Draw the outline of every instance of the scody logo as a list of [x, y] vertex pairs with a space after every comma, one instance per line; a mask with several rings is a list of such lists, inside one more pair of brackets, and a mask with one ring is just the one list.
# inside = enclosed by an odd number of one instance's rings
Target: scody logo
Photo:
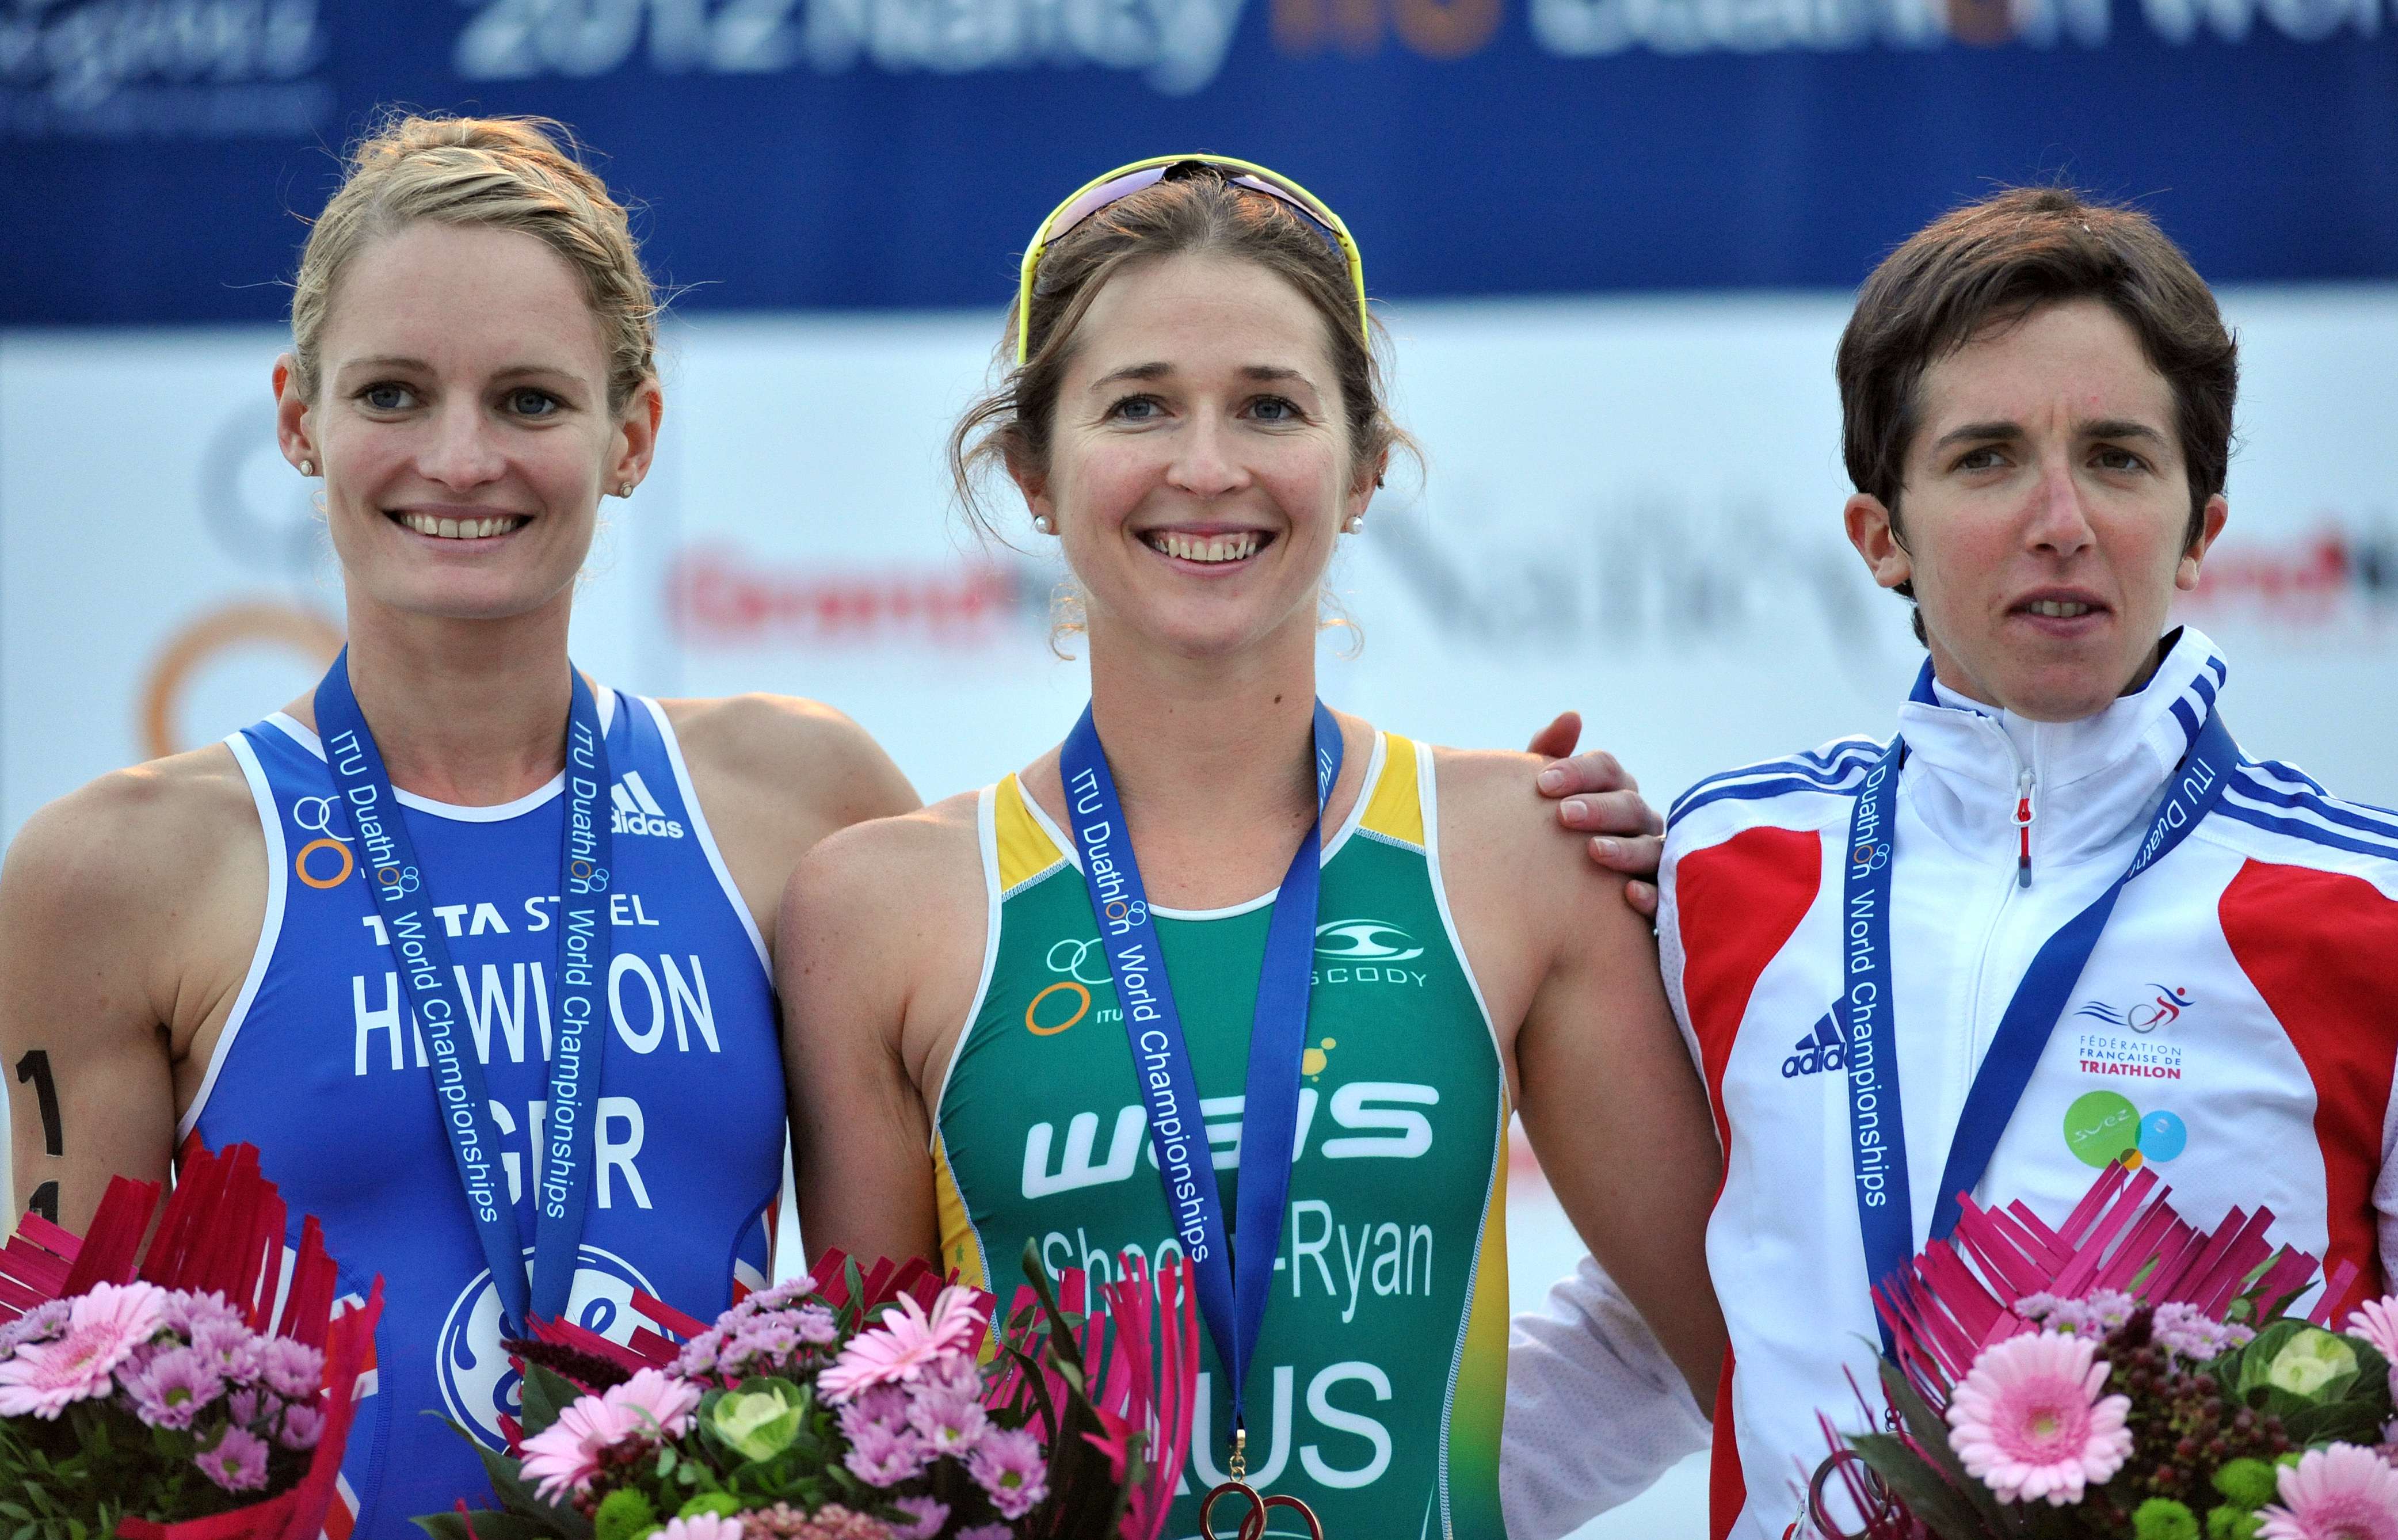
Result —
[[1318, 956], [1350, 962], [1401, 962], [1422, 956], [1425, 950], [1408, 933], [1397, 927], [1369, 918], [1330, 922], [1316, 927], [1316, 952]]
[[680, 839], [686, 837], [683, 824], [669, 817], [643, 782], [639, 771], [627, 771], [612, 788], [613, 813], [611, 828], [615, 833]]
[[1845, 1042], [1831, 1012], [1827, 1012], [1815, 1025], [1811, 1033], [1798, 1040], [1796, 1052], [1783, 1061], [1782, 1074], [1785, 1079], [1828, 1072], [1840, 1072], [1845, 1066]]

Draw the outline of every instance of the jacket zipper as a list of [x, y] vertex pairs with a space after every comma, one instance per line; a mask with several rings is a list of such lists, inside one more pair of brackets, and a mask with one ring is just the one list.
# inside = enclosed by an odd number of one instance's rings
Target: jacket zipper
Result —
[[1976, 1061], [1982, 1001], [1989, 954], [2015, 892], [2031, 885], [2030, 850], [2031, 827], [2035, 817], [2035, 777], [2001, 727], [1991, 722], [1990, 730], [1997, 733], [2017, 767], [2016, 804], [2012, 818], [2018, 836], [2018, 864], [2009, 883], [2000, 892], [1998, 904], [1987, 925], [1974, 972], [1967, 1022], [1966, 1055], [1960, 1068], [1964, 1083], [1951, 1091], [1957, 1105], [1960, 1107]]

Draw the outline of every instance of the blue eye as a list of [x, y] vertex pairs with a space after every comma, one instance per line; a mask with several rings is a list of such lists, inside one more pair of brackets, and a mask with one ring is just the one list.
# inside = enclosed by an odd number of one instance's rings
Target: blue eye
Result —
[[1276, 397], [1261, 397], [1253, 403], [1252, 411], [1264, 421], [1280, 423], [1299, 420], [1301, 415], [1297, 406], [1287, 399]]
[[507, 399], [509, 412], [519, 416], [537, 419], [556, 414], [563, 407], [559, 399], [545, 391], [528, 387], [510, 391]]
[[1122, 420], [1135, 422], [1154, 420], [1162, 412], [1162, 404], [1153, 396], [1140, 395], [1126, 398], [1115, 403], [1111, 409], [1111, 415]]
[[372, 410], [386, 412], [399, 411], [413, 403], [413, 393], [404, 386], [392, 382], [377, 382], [360, 391], [357, 398]]

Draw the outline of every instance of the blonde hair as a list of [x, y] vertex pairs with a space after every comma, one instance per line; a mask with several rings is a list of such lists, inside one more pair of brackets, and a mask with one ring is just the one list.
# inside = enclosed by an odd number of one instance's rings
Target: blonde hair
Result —
[[311, 228], [293, 286], [291, 314], [297, 381], [303, 396], [313, 399], [319, 386], [319, 344], [333, 291], [346, 267], [370, 242], [419, 221], [522, 232], [556, 251], [580, 276], [607, 347], [609, 408], [620, 412], [653, 371], [658, 304], [630, 232], [626, 210], [579, 158], [570, 129], [551, 119], [530, 117], [462, 118], [393, 114], [355, 146], [341, 186]]

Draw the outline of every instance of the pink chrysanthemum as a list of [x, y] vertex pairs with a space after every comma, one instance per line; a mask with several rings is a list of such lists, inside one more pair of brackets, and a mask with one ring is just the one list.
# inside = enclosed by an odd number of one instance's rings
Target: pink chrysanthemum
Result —
[[909, 1496], [895, 1499], [892, 1506], [909, 1516], [909, 1522], [894, 1530], [894, 1540], [934, 1540], [947, 1523], [951, 1511], [950, 1505], [930, 1496]]
[[545, 1501], [554, 1501], [564, 1493], [584, 1493], [597, 1472], [600, 1453], [628, 1439], [650, 1437], [653, 1424], [640, 1410], [594, 1396], [584, 1396], [563, 1410], [551, 1426], [523, 1441], [520, 1475], [536, 1484], [537, 1494]]
[[1028, 1429], [990, 1429], [979, 1439], [967, 1462], [969, 1472], [1004, 1519], [1012, 1520], [1021, 1518], [1045, 1496], [1045, 1466], [1037, 1438]]
[[264, 1440], [242, 1428], [229, 1425], [212, 1449], [197, 1454], [195, 1462], [210, 1481], [229, 1493], [262, 1489], [266, 1483], [268, 1447]]
[[1984, 1351], [1956, 1392], [1947, 1412], [1951, 1444], [1970, 1474], [1984, 1480], [2002, 1502], [2046, 1500], [2054, 1506], [2081, 1502], [2086, 1483], [2103, 1483], [2119, 1470], [2132, 1451], [2133, 1437], [2125, 1423], [2131, 1402], [2122, 1395], [2101, 1397], [2108, 1367], [2094, 1360], [2097, 1344], [2090, 1337], [2043, 1331], [2006, 1340]]
[[[177, 1430], [189, 1428], [197, 1413], [224, 1393], [223, 1382], [211, 1364], [191, 1348], [180, 1346], [160, 1354], [141, 1375], [133, 1376], [126, 1387], [134, 1403], [137, 1417], [146, 1425]], [[246, 1424], [253, 1418], [237, 1405], [233, 1412], [235, 1422]]]
[[652, 1368], [644, 1368], [625, 1382], [607, 1390], [602, 1398], [608, 1405], [631, 1415], [634, 1431], [670, 1439], [681, 1436], [703, 1396], [699, 1387]]
[[313, 1405], [293, 1404], [286, 1407], [276, 1440], [288, 1450], [302, 1452], [313, 1450], [320, 1440], [325, 1425], [325, 1414]]
[[875, 1327], [859, 1333], [818, 1378], [818, 1392], [836, 1405], [871, 1385], [913, 1380], [928, 1366], [963, 1352], [977, 1320], [971, 1291], [957, 1288], [942, 1290], [929, 1314], [911, 1296], [900, 1296], [896, 1308], [885, 1313]]
[[2398, 1472], [2372, 1451], [2337, 1442], [2325, 1449], [2308, 1451], [2297, 1466], [2281, 1468], [2277, 1477], [2282, 1505], [2260, 1508], [2258, 1540], [2398, 1540]]
[[659, 1540], [742, 1540], [745, 1529], [737, 1517], [707, 1513], [667, 1520]]
[[849, 1471], [869, 1486], [887, 1489], [915, 1478], [923, 1472], [932, 1456], [923, 1439], [904, 1426], [895, 1428], [880, 1424], [869, 1424], [859, 1428], [843, 1461]]
[[957, 1540], [1015, 1540], [1012, 1533], [1005, 1524], [994, 1523], [971, 1527], [961, 1532]]
[[137, 1282], [122, 1287], [101, 1282], [72, 1302], [64, 1334], [53, 1342], [20, 1345], [6, 1362], [0, 1362], [0, 1416], [32, 1415], [54, 1420], [69, 1403], [106, 1394], [113, 1388], [113, 1371], [159, 1330], [165, 1291], [149, 1283]]

